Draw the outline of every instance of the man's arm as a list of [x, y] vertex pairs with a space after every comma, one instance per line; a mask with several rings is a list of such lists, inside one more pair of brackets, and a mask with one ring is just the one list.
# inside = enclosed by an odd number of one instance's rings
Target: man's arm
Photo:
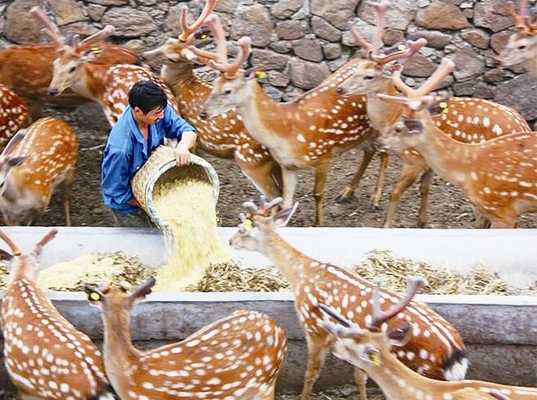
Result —
[[194, 128], [179, 116], [175, 112], [169, 104], [165, 109], [164, 118], [166, 128], [166, 137], [177, 140], [178, 142], [175, 148], [177, 165], [181, 166], [190, 163], [190, 150], [194, 147], [197, 136]]
[[106, 207], [119, 210], [126, 208], [127, 204], [138, 207], [138, 203], [134, 198], [130, 185], [129, 166], [129, 161], [127, 156], [123, 152], [113, 149], [106, 149], [103, 157], [101, 175], [101, 185], [103, 200]]

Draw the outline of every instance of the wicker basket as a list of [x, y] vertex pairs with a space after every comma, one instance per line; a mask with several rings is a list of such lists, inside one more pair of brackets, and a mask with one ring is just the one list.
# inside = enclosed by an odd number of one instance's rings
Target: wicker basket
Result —
[[214, 198], [216, 203], [218, 199], [219, 191], [219, 181], [217, 173], [211, 165], [207, 161], [200, 157], [195, 155], [191, 155], [191, 164], [183, 167], [177, 167], [173, 148], [161, 145], [151, 155], [148, 160], [136, 174], [132, 180], [132, 187], [133, 193], [140, 205], [150, 217], [155, 224], [164, 232], [168, 231], [168, 227], [159, 218], [154, 207], [153, 200], [153, 194], [154, 188], [157, 182], [162, 181], [175, 180], [182, 177], [195, 177], [208, 182], [212, 185]]

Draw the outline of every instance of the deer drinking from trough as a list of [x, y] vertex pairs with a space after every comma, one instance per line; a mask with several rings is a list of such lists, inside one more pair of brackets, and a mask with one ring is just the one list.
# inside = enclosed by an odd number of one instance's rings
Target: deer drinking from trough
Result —
[[[217, 61], [207, 60], [208, 64], [221, 73], [214, 83], [203, 113], [204, 118], [211, 118], [235, 110], [254, 139], [268, 148], [271, 154], [282, 168], [284, 208], [291, 208], [297, 183], [297, 169], [313, 169], [315, 177], [314, 195], [315, 199], [315, 225], [323, 225], [323, 207], [324, 191], [331, 159], [337, 154], [360, 145], [364, 152], [364, 157], [358, 170], [352, 179], [351, 187], [355, 188], [376, 151], [372, 141], [376, 135], [371, 128], [365, 111], [365, 96], [338, 97], [335, 86], [351, 73], [356, 60], [350, 61], [315, 88], [294, 100], [286, 103], [275, 102], [262, 88], [255, 78], [255, 68], [246, 72], [240, 67], [247, 61], [251, 48], [251, 40], [246, 37], [239, 39], [239, 53], [235, 62], [228, 62], [224, 33], [215, 37], [217, 44]], [[373, 202], [378, 203], [387, 159], [384, 152]], [[343, 199], [352, 195], [351, 191], [344, 191], [337, 199]], [[192, 51], [199, 53], [198, 49], [191, 47]]]
[[[195, 43], [195, 33], [205, 23], [215, 37], [223, 32], [219, 18], [216, 14], [210, 14], [217, 0], [208, 0], [202, 13], [192, 25], [187, 24], [187, 7], [182, 7], [179, 22], [181, 33], [178, 38], [169, 38], [162, 46], [142, 54], [147, 58], [164, 55], [165, 60], [161, 70], [160, 78], [171, 88], [176, 97], [180, 113], [187, 120], [196, 127], [198, 136], [197, 142], [202, 150], [214, 156], [231, 159], [235, 161], [243, 173], [254, 185], [258, 190], [269, 198], [274, 198], [280, 196], [282, 191], [281, 172], [280, 166], [273, 158], [266, 147], [254, 140], [244, 127], [241, 117], [232, 111], [220, 116], [206, 120], [201, 119], [199, 115], [202, 110], [211, 90], [211, 86], [206, 82], [195, 75], [194, 70], [195, 62], [202, 56], [194, 53], [188, 48]], [[216, 54], [204, 52], [203, 59], [216, 59]]]
[[401, 151], [408, 148], [416, 148], [431, 168], [444, 179], [461, 188], [478, 213], [489, 220], [493, 227], [514, 228], [520, 214], [537, 211], [537, 134], [524, 132], [520, 134], [515, 126], [512, 133], [480, 143], [462, 143], [453, 139], [440, 130], [432, 119], [429, 108], [436, 109], [436, 98], [428, 95], [454, 68], [453, 61], [444, 58], [436, 71], [419, 89], [413, 89], [404, 84], [400, 76], [400, 71], [394, 72], [393, 79], [396, 86], [407, 97], [399, 97], [378, 94], [385, 101], [401, 105], [404, 111], [399, 120], [381, 134], [381, 140], [386, 147]]
[[23, 99], [22, 99], [6, 86], [0, 84], [0, 148], [4, 148], [13, 135], [20, 129], [26, 127], [30, 124], [31, 120], [29, 109]]
[[[371, 305], [373, 285], [358, 275], [343, 267], [321, 262], [306, 256], [287, 242], [277, 233], [276, 228], [285, 225], [292, 214], [287, 208], [275, 214], [272, 211], [282, 199], [278, 198], [259, 207], [252, 202], [244, 203], [248, 213], [241, 215], [241, 221], [237, 233], [229, 240], [233, 248], [259, 252], [268, 257], [289, 282], [294, 293], [295, 309], [306, 336], [308, 351], [307, 369], [302, 394], [302, 400], [310, 400], [313, 386], [319, 375], [326, 355], [335, 339], [321, 327], [322, 316], [318, 308], [318, 304], [326, 304], [336, 308], [352, 322], [363, 325], [372, 321], [372, 309]], [[417, 372], [433, 379], [459, 380], [464, 378], [468, 364], [462, 340], [456, 329], [439, 315], [423, 304], [416, 303], [399, 316], [400, 320], [410, 323], [412, 327], [412, 336], [401, 352], [397, 354], [401, 361]], [[360, 390], [360, 399], [365, 399], [365, 378], [360, 369], [355, 369], [355, 381]], [[387, 291], [382, 291], [382, 304], [394, 304], [399, 302], [400, 296]]]
[[[332, 336], [337, 338], [333, 351], [336, 356], [363, 370], [379, 385], [387, 400], [426, 399], [431, 400], [537, 400], [537, 389], [496, 384], [482, 381], [463, 380], [458, 382], [443, 382], [425, 377], [415, 372], [399, 360], [395, 354], [401, 350], [410, 336], [413, 329], [404, 321], [391, 322], [398, 319], [399, 314], [406, 313], [415, 303], [412, 301], [418, 290], [425, 284], [421, 278], [409, 279], [405, 299], [383, 312], [383, 302], [378, 290], [374, 289], [371, 320], [365, 324], [358, 324], [346, 317], [334, 307], [322, 303], [318, 304], [324, 315], [320, 324]], [[385, 331], [380, 328], [384, 324], [390, 324], [389, 328]]]
[[529, 14], [528, 9], [527, 0], [520, 0], [520, 14], [517, 14], [514, 3], [510, 1], [508, 3], [509, 10], [516, 28], [516, 32], [511, 35], [506, 45], [499, 55], [498, 58], [504, 66], [512, 66], [523, 63], [533, 76], [537, 77], [537, 24], [532, 22], [532, 18]]
[[44, 246], [55, 237], [57, 230], [51, 230], [35, 246], [31, 253], [23, 254], [7, 234], [0, 230], [0, 237], [8, 246], [11, 253], [3, 252], [12, 260], [6, 292], [2, 300], [1, 315], [2, 332], [4, 340], [4, 361], [8, 374], [24, 400], [63, 400], [67, 399], [94, 400], [111, 400], [115, 398], [106, 377], [100, 352], [87, 336], [73, 327], [57, 310], [37, 284], [38, 259]]
[[[338, 85], [338, 92], [343, 95], [367, 94], [367, 112], [372, 125], [380, 133], [399, 119], [404, 109], [399, 105], [384, 102], [378, 98], [377, 94], [397, 95], [397, 91], [391, 76], [395, 66], [390, 62], [396, 60], [401, 64], [427, 43], [424, 38], [410, 44], [409, 50], [384, 55], [381, 50], [385, 24], [384, 20], [387, 3], [374, 4], [377, 14], [377, 29], [374, 42], [370, 42], [364, 39], [354, 27], [352, 31], [356, 41], [367, 50], [368, 58], [356, 66], [352, 75]], [[531, 132], [531, 128], [518, 112], [510, 108], [484, 99], [451, 97], [443, 103], [440, 112], [432, 117], [437, 128], [455, 140], [465, 143], [478, 143], [514, 132]], [[421, 183], [420, 187], [421, 197], [418, 226], [423, 227], [427, 222], [427, 209], [428, 197], [433, 176], [432, 171], [420, 154], [412, 147], [397, 153], [403, 162], [403, 169], [390, 197], [390, 201], [384, 227], [390, 227], [395, 216], [396, 209], [404, 192], [421, 176]], [[483, 226], [488, 222], [478, 217], [477, 226]]]
[[132, 398], [157, 400], [186, 398], [191, 399], [236, 400], [274, 400], [276, 381], [284, 361], [287, 343], [284, 331], [269, 317], [258, 312], [241, 310], [208, 325], [180, 342], [142, 352], [132, 345], [129, 329], [129, 314], [134, 305], [146, 297], [156, 282], [154, 278], [150, 278], [131, 292], [122, 285], [118, 287], [109, 285], [99, 289], [88, 286], [86, 289], [90, 303], [101, 309], [104, 326], [104, 342], [103, 349], [105, 366], [112, 385], [122, 400]]
[[176, 102], [171, 90], [148, 69], [142, 66], [122, 64], [117, 65], [103, 64], [96, 64], [97, 54], [91, 50], [93, 44], [98, 43], [113, 34], [114, 30], [111, 24], [80, 42], [75, 38], [71, 46], [66, 44], [57, 27], [39, 7], [34, 7], [30, 10], [32, 15], [45, 26], [45, 32], [57, 46], [57, 57], [53, 63], [53, 76], [48, 89], [49, 95], [58, 96], [69, 88], [79, 95], [94, 101], [100, 104], [110, 125], [113, 126], [128, 104], [128, 92], [135, 83], [142, 80], [151, 80], [160, 86], [166, 93], [169, 103], [177, 110]]
[[0, 156], [0, 209], [6, 225], [19, 225], [30, 224], [37, 215], [45, 211], [56, 188], [62, 183], [64, 191], [64, 210], [67, 225], [71, 225], [70, 212], [70, 199], [71, 189], [75, 175], [75, 168], [78, 157], [79, 142], [76, 133], [72, 127], [62, 120], [51, 118], [43, 118], [36, 121], [25, 130], [21, 130], [14, 135]]

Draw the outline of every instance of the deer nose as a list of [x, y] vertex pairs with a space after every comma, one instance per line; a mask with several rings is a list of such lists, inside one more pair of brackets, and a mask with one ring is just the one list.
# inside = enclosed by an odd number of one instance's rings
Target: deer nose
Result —
[[49, 89], [48, 92], [49, 95], [52, 96], [57, 96], [59, 94], [59, 90], [57, 89]]
[[203, 111], [199, 113], [199, 117], [203, 120], [207, 120], [208, 116], [207, 112]]
[[338, 87], [336, 90], [336, 94], [339, 95], [343, 95], [347, 92], [346, 91], [343, 87]]

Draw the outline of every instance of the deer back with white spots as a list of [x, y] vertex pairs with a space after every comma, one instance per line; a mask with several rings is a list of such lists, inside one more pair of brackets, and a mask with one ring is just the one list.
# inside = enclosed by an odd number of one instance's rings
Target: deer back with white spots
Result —
[[45, 211], [56, 188], [61, 183], [64, 187], [64, 205], [66, 224], [70, 226], [70, 193], [75, 173], [75, 167], [78, 157], [79, 141], [74, 129], [68, 124], [62, 120], [51, 118], [43, 118], [36, 121], [25, 130], [20, 130], [10, 141], [0, 156], [0, 210], [7, 225], [19, 225], [30, 224], [37, 215]]
[[11, 138], [19, 129], [27, 127], [30, 123], [31, 119], [28, 107], [23, 100], [7, 87], [1, 84], [0, 85], [0, 149], [3, 149], [7, 143]]
[[195, 62], [207, 61], [216, 58], [216, 53], [201, 51], [195, 53], [188, 48], [195, 43], [195, 34], [203, 24], [207, 25], [214, 36], [225, 35], [218, 16], [210, 13], [216, 1], [212, 0], [207, 2], [202, 13], [194, 23], [190, 25], [186, 24], [187, 16], [187, 10], [186, 6], [182, 8], [179, 23], [182, 34], [177, 38], [169, 38], [162, 46], [144, 53], [144, 57], [148, 58], [162, 55], [166, 58], [159, 77], [171, 88], [176, 97], [181, 115], [196, 127], [198, 135], [197, 142], [202, 149], [212, 155], [225, 158], [233, 158], [241, 170], [263, 194], [271, 198], [281, 195], [281, 170], [268, 151], [266, 147], [254, 140], [244, 127], [241, 116], [232, 111], [208, 120], [200, 118], [200, 114], [211, 90], [211, 86], [193, 73]]
[[[284, 226], [292, 215], [293, 211], [283, 210], [276, 213], [273, 212], [281, 199], [276, 199], [268, 203], [264, 201], [261, 207], [252, 202], [244, 203], [247, 214], [241, 214], [241, 223], [237, 232], [229, 241], [233, 248], [260, 252], [270, 259], [290, 283], [294, 294], [296, 311], [306, 336], [308, 347], [308, 360], [302, 398], [306, 400], [310, 398], [313, 386], [318, 377], [326, 356], [334, 341], [333, 335], [329, 335], [321, 325], [323, 318], [318, 308], [319, 304], [326, 304], [335, 309], [351, 321], [362, 326], [375, 323], [373, 304], [372, 299], [373, 285], [358, 275], [343, 267], [317, 261], [305, 255], [285, 241], [276, 231], [277, 227]], [[420, 303], [411, 303], [404, 312], [399, 313], [392, 321], [377, 324], [378, 329], [385, 331], [394, 327], [401, 322], [407, 322], [412, 328], [412, 334], [409, 341], [395, 354], [402, 362], [422, 375], [435, 379], [459, 380], [464, 377], [468, 364], [462, 339], [456, 329], [439, 315], [424, 304]], [[387, 305], [397, 304], [402, 299], [399, 295], [383, 290], [380, 294], [380, 303]], [[356, 384], [360, 387], [361, 399], [365, 399], [365, 378], [358, 368], [355, 371]]]
[[[489, 220], [494, 227], [515, 227], [519, 214], [537, 211], [537, 142], [537, 136], [532, 132], [519, 133], [518, 126], [513, 127], [510, 134], [478, 143], [462, 143], [445, 134], [432, 119], [430, 110], [436, 111], [438, 102], [436, 98], [428, 95], [455, 67], [452, 61], [444, 59], [433, 75], [417, 90], [409, 88], [401, 79], [399, 70], [393, 74], [393, 81], [406, 97], [397, 97], [385, 95], [378, 95], [380, 99], [401, 105], [404, 111], [399, 120], [381, 134], [381, 140], [385, 145], [398, 151], [413, 147], [417, 149], [431, 168], [442, 177], [461, 188], [475, 208], [477, 212]], [[468, 106], [473, 99], [461, 103], [461, 107]], [[488, 119], [495, 110], [491, 109], [492, 113], [487, 113], [488, 117], [483, 116], [482, 122]]]
[[55, 96], [59, 95], [69, 88], [79, 95], [98, 102], [102, 107], [108, 121], [112, 127], [128, 105], [128, 92], [135, 83], [141, 80], [151, 80], [160, 86], [166, 94], [170, 104], [178, 111], [176, 100], [169, 88], [147, 68], [141, 66], [124, 64], [113, 65], [96, 63], [99, 50], [94, 51], [92, 45], [103, 40], [113, 34], [114, 28], [110, 25], [79, 42], [76, 36], [72, 45], [66, 45], [59, 33], [59, 29], [40, 8], [34, 7], [31, 11], [32, 15], [45, 26], [45, 31], [58, 46], [58, 55], [53, 64], [53, 77], [49, 87], [49, 94]]
[[[415, 399], [432, 400], [526, 400], [537, 399], [537, 389], [502, 385], [480, 381], [441, 382], [422, 376], [406, 366], [396, 355], [403, 350], [413, 331], [412, 327], [405, 321], [392, 322], [402, 313], [409, 313], [414, 304], [412, 300], [419, 289], [425, 285], [421, 278], [410, 278], [405, 298], [386, 311], [382, 311], [383, 305], [382, 296], [377, 288], [374, 289], [372, 318], [370, 322], [365, 324], [358, 323], [347, 317], [344, 312], [335, 307], [320, 303], [319, 307], [322, 312], [320, 325], [332, 336], [337, 338], [334, 348], [334, 355], [363, 370], [379, 385], [387, 400]], [[389, 324], [384, 331], [378, 328], [384, 324]]]
[[155, 278], [151, 278], [129, 293], [124, 285], [114, 286], [108, 285], [103, 288], [86, 287], [90, 303], [101, 309], [104, 326], [104, 363], [112, 385], [121, 399], [157, 400], [187, 398], [192, 399], [235, 400], [273, 400], [276, 381], [283, 364], [287, 346], [285, 332], [268, 316], [254, 311], [238, 311], [203, 328], [182, 341], [143, 352], [136, 349], [132, 344], [129, 332], [129, 313], [135, 304], [149, 294], [155, 283]]
[[[396, 95], [397, 91], [391, 78], [394, 69], [393, 60], [402, 64], [427, 43], [424, 38], [410, 44], [409, 48], [383, 54], [381, 50], [385, 24], [384, 17], [387, 3], [374, 4], [377, 11], [377, 28], [375, 40], [371, 43], [364, 39], [354, 27], [352, 31], [357, 42], [367, 50], [368, 59], [355, 66], [353, 74], [338, 86], [338, 91], [342, 94], [348, 95], [367, 94], [367, 109], [370, 121], [377, 131], [381, 132], [400, 118], [403, 108], [397, 104], [390, 104], [378, 99], [377, 94]], [[449, 136], [458, 141], [466, 143], [478, 143], [514, 132], [531, 132], [531, 128], [520, 114], [511, 108], [484, 99], [472, 98], [454, 98], [447, 99], [433, 116], [436, 126]], [[406, 149], [398, 153], [403, 162], [403, 169], [391, 195], [384, 227], [391, 227], [402, 194], [421, 176], [421, 200], [418, 226], [425, 226], [427, 222], [427, 210], [428, 196], [432, 179], [432, 172], [423, 158], [415, 149]], [[487, 221], [479, 221], [479, 226]]]
[[0, 231], [0, 237], [8, 246], [10, 252], [3, 251], [3, 257], [11, 260], [8, 288], [2, 300], [1, 313], [2, 330], [4, 342], [4, 360], [9, 376], [23, 398], [50, 400], [81, 399], [110, 400], [114, 399], [104, 371], [101, 355], [96, 347], [87, 336], [73, 327], [56, 309], [36, 283], [39, 256], [44, 246], [55, 237], [57, 230], [51, 230], [35, 247], [32, 252], [26, 255], [22, 254], [16, 245], [5, 232]]
[[512, 66], [517, 64], [524, 63], [530, 72], [537, 77], [537, 24], [531, 22], [532, 18], [529, 14], [528, 9], [527, 0], [520, 0], [520, 14], [516, 13], [514, 2], [508, 2], [508, 7], [517, 31], [510, 36], [508, 41], [498, 58], [504, 66]]
[[[322, 205], [329, 164], [334, 155], [363, 144], [364, 156], [362, 164], [353, 178], [353, 182], [358, 182], [376, 151], [370, 140], [376, 136], [370, 127], [365, 108], [365, 96], [341, 97], [336, 94], [336, 85], [351, 73], [356, 60], [352, 60], [329, 77], [316, 88], [306, 93], [293, 101], [285, 103], [275, 102], [262, 88], [255, 78], [255, 68], [245, 72], [240, 66], [247, 61], [250, 51], [250, 39], [246, 37], [239, 40], [239, 53], [235, 62], [228, 62], [226, 52], [220, 52], [217, 61], [209, 60], [209, 66], [221, 72], [215, 82], [205, 108], [206, 117], [210, 118], [234, 110], [240, 115], [249, 133], [259, 142], [267, 147], [277, 162], [282, 166], [284, 207], [289, 208], [292, 204], [297, 182], [296, 169], [313, 168], [315, 172], [315, 182], [314, 195], [316, 203], [315, 223], [320, 226], [323, 222]], [[216, 38], [218, 48], [225, 49], [225, 43], [219, 46], [218, 41], [224, 41], [224, 38]], [[381, 165], [382, 172], [385, 167], [384, 161]]]

